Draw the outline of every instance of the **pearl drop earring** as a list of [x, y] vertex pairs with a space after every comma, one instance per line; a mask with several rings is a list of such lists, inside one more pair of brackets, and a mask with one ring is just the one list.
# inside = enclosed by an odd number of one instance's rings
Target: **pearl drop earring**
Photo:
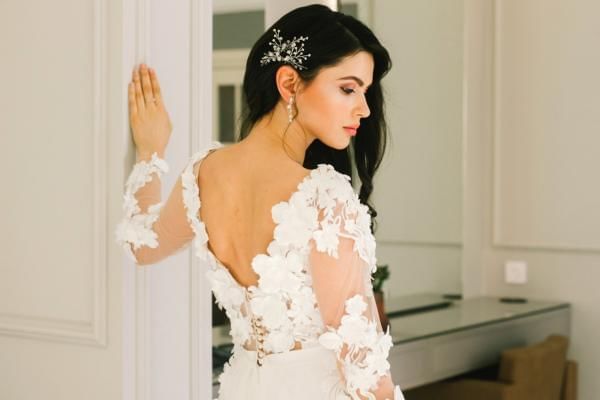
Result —
[[294, 100], [294, 95], [293, 95], [289, 98], [288, 102], [287, 106], [286, 106], [288, 114], [288, 121], [290, 124], [293, 120], [294, 119], [292, 111], [292, 107]]

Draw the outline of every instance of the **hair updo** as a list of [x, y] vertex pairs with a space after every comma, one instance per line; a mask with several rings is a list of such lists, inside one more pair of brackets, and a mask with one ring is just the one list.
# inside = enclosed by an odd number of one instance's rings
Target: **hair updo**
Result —
[[[371, 54], [374, 62], [373, 81], [366, 94], [366, 100], [371, 114], [362, 120], [356, 136], [352, 137], [349, 148], [339, 150], [329, 147], [316, 138], [306, 150], [304, 161], [304, 168], [313, 169], [320, 163], [331, 164], [337, 171], [352, 177], [354, 172], [352, 158], [361, 182], [359, 198], [362, 203], [368, 206], [373, 221], [378, 214], [369, 202], [369, 198], [373, 190], [373, 176], [380, 165], [386, 148], [388, 134], [384, 114], [384, 102], [381, 84], [381, 80], [391, 68], [391, 60], [388, 52], [367, 26], [353, 17], [333, 10], [324, 5], [311, 5], [295, 9], [284, 15], [263, 33], [252, 48], [247, 59], [243, 82], [243, 107], [240, 140], [246, 137], [254, 125], [264, 116], [272, 111], [280, 99], [275, 79], [276, 72], [283, 62], [271, 62], [261, 66], [262, 56], [273, 49], [269, 43], [273, 38], [273, 29], [280, 30], [284, 39], [308, 37], [304, 44], [304, 52], [311, 55], [301, 63], [306, 68], [295, 68], [304, 84], [309, 85], [323, 68], [335, 66], [345, 58], [364, 50]], [[370, 228], [374, 231], [373, 223]]]

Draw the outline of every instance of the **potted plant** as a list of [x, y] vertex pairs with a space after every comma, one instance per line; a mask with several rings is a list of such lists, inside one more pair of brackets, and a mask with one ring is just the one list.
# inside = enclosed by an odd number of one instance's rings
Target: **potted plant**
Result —
[[388, 279], [390, 274], [388, 265], [377, 265], [377, 270], [372, 274], [373, 282], [372, 281], [374, 295], [382, 328], [385, 332], [389, 325], [389, 321], [385, 311], [384, 298], [382, 288], [384, 282]]

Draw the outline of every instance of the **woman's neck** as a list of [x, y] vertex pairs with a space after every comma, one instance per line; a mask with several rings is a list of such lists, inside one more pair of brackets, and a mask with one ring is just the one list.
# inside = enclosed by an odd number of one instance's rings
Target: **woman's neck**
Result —
[[281, 100], [275, 107], [273, 111], [266, 115], [257, 122], [244, 140], [249, 144], [252, 143], [267, 147], [270, 151], [277, 152], [279, 151], [285, 154], [295, 162], [302, 166], [304, 162], [305, 154], [307, 149], [315, 138], [304, 132], [300, 124], [295, 119], [290, 125], [288, 121], [287, 111]]

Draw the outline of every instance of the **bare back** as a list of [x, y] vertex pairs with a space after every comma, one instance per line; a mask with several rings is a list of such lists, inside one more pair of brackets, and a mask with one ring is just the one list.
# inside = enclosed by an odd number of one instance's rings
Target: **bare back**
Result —
[[251, 261], [258, 254], [265, 254], [269, 244], [273, 239], [274, 224], [271, 213], [272, 207], [279, 202], [289, 200], [299, 183], [311, 172], [293, 161], [272, 156], [260, 149], [250, 151], [249, 146], [244, 148], [240, 143], [211, 152], [202, 162], [198, 172], [201, 205], [199, 218], [204, 222], [209, 239], [208, 246], [218, 260], [226, 266], [238, 283], [246, 287], [257, 284], [258, 277], [251, 267]]

